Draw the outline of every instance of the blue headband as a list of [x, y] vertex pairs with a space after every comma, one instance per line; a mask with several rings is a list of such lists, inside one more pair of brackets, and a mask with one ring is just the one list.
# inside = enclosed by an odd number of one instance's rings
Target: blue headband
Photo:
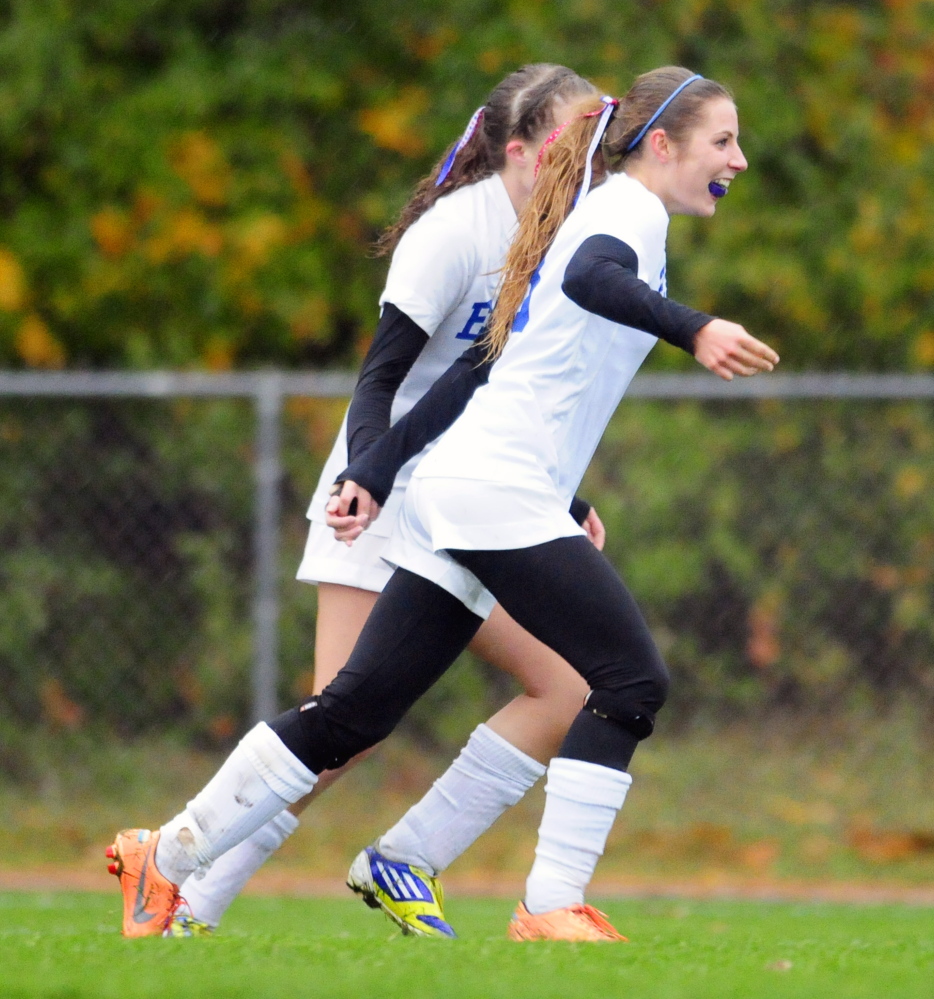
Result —
[[678, 95], [690, 84], [694, 81], [703, 78], [700, 74], [694, 74], [680, 84], [660, 106], [637, 135], [630, 143], [627, 147], [626, 152], [632, 151], [644, 137], [648, 131]]

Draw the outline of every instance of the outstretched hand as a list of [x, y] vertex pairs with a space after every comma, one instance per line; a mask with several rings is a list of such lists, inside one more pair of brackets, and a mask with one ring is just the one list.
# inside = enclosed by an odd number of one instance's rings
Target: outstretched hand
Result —
[[341, 541], [350, 546], [378, 516], [381, 508], [366, 489], [350, 480], [332, 486], [332, 493], [326, 505], [326, 522], [334, 531], [335, 539]]
[[694, 343], [694, 356], [699, 363], [725, 380], [732, 380], [734, 375], [751, 376], [761, 371], [772, 371], [780, 357], [769, 346], [753, 337], [739, 324], [717, 318], [706, 324], [696, 333]]

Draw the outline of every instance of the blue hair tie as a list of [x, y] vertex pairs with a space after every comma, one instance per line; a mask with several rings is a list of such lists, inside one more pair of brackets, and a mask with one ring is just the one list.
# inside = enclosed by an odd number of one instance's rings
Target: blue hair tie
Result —
[[440, 186], [447, 178], [452, 168], [457, 155], [470, 140], [476, 131], [483, 117], [485, 110], [485, 106], [481, 106], [472, 116], [463, 134], [446, 159], [439, 173], [435, 186]]
[[696, 80], [704, 78], [699, 74], [694, 74], [680, 84], [661, 105], [652, 116], [646, 124], [626, 148], [626, 152], [630, 152], [639, 144], [651, 127], [659, 118], [678, 95], [691, 83]]

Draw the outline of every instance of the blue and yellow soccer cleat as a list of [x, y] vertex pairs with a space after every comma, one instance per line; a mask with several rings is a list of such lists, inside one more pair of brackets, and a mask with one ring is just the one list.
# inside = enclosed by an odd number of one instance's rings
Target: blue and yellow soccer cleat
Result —
[[392, 861], [380, 854], [374, 847], [369, 846], [358, 855], [351, 866], [347, 880], [348, 887], [361, 896], [368, 906], [380, 909], [408, 935], [442, 938], [455, 938], [456, 934], [443, 916], [443, 890], [439, 880], [421, 869], [406, 863]]
[[214, 929], [210, 924], [194, 918], [191, 914], [176, 914], [169, 925], [163, 933], [163, 937], [180, 938], [185, 938], [209, 936], [213, 934]]

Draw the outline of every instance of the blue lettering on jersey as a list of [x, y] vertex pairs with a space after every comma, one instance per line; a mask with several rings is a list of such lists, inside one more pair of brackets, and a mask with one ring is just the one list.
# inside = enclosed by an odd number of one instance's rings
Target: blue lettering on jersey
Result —
[[[492, 301], [474, 302], [471, 313], [463, 329], [454, 338], [475, 341], [485, 330], [486, 323], [492, 310]], [[476, 332], [473, 327], [477, 327]]]
[[529, 320], [529, 313], [531, 296], [540, 280], [540, 272], [543, 260], [536, 268], [530, 280], [528, 293], [518, 311], [512, 325], [512, 330], [518, 332], [524, 330]]
[[666, 265], [661, 269], [658, 291], [663, 296], [667, 297], [667, 284]]

